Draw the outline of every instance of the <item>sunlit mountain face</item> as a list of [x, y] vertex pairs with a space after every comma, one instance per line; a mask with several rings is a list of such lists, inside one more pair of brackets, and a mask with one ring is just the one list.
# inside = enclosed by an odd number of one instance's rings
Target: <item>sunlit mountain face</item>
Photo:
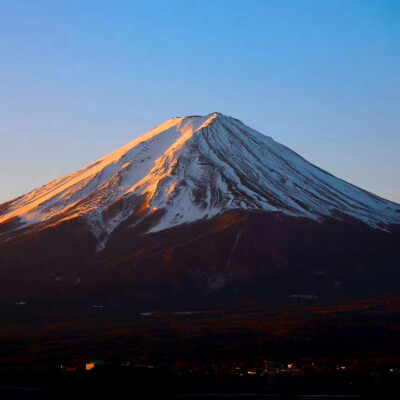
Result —
[[208, 115], [172, 118], [119, 149], [81, 169], [0, 206], [1, 298], [5, 301], [32, 297], [99, 298], [103, 302], [111, 298], [172, 301], [210, 301], [214, 298], [235, 298], [252, 297], [276, 299], [294, 296], [334, 297], [395, 292], [400, 258], [400, 206], [348, 183], [311, 164], [293, 151], [231, 117], [214, 112]]

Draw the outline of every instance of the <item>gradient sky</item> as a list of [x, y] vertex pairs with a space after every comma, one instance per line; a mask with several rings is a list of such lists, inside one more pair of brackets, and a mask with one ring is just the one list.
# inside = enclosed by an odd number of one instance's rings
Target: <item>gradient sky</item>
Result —
[[311, 162], [356, 185], [400, 203], [400, 1], [368, 0], [355, 1], [215, 0], [160, 1], [44, 0], [0, 0], [0, 202], [8, 200], [79, 168], [110, 152], [171, 117], [217, 111], [233, 116], [295, 150]]

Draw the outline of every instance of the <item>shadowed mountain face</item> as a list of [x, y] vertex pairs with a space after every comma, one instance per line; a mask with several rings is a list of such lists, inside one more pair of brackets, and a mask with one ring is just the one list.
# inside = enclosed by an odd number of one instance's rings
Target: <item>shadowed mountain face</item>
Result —
[[211, 301], [254, 297], [279, 301], [289, 298], [330, 298], [398, 293], [397, 283], [400, 260], [400, 206], [349, 184], [314, 166], [284, 146], [257, 132], [235, 119], [215, 113], [202, 117], [173, 118], [120, 149], [80, 170], [0, 206], [0, 297], [5, 302], [36, 298], [89, 299], [102, 302], [129, 300], [163, 304], [186, 301]]
[[96, 239], [80, 220], [74, 220], [37, 232], [31, 232], [26, 236], [1, 247], [0, 293], [3, 301], [25, 301], [31, 298], [43, 298], [87, 301], [102, 304], [124, 301], [158, 306], [220, 301], [249, 298], [280, 302], [290, 299], [330, 299], [398, 293], [400, 234], [398, 229], [390, 233], [351, 221], [342, 222], [334, 219], [321, 223], [305, 218], [296, 218], [259, 212], [239, 211], [150, 234], [141, 234], [140, 226], [130, 229], [129, 225], [116, 229], [103, 252], [95, 253]]

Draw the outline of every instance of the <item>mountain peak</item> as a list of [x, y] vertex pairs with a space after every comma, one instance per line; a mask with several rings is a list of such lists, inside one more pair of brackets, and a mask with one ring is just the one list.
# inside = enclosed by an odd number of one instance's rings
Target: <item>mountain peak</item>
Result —
[[393, 224], [400, 224], [400, 206], [356, 187], [333, 176], [309, 163], [293, 151], [243, 124], [237, 119], [214, 112], [204, 116], [175, 117], [159, 125], [121, 148], [77, 171], [43, 186], [0, 207], [0, 223], [11, 228], [2, 230], [17, 235], [21, 231], [35, 227], [42, 228], [76, 218], [83, 218], [98, 239], [98, 249], [102, 249], [113, 230], [123, 222], [135, 215], [136, 223], [151, 216], [155, 222], [149, 225], [148, 232], [155, 231], [217, 215], [233, 209], [252, 210], [283, 213], [289, 216], [310, 218], [319, 221], [329, 218], [341, 218], [349, 216], [372, 226], [387, 229]]

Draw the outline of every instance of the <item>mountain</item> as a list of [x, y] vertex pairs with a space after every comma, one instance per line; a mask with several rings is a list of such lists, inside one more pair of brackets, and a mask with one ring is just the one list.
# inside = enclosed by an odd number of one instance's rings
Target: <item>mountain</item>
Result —
[[[0, 206], [0, 254], [3, 260], [0, 271], [5, 300], [22, 294], [40, 296], [54, 292], [54, 285], [63, 282], [66, 295], [115, 293], [146, 297], [189, 295], [207, 296], [218, 292], [247, 293], [280, 291], [286, 296], [319, 296], [323, 293], [369, 292], [391, 291], [400, 258], [399, 246], [400, 206], [346, 182], [313, 165], [291, 150], [233, 118], [217, 113], [207, 115], [172, 118], [119, 149], [81, 169]], [[357, 286], [357, 282], [366, 282], [362, 290]]]

